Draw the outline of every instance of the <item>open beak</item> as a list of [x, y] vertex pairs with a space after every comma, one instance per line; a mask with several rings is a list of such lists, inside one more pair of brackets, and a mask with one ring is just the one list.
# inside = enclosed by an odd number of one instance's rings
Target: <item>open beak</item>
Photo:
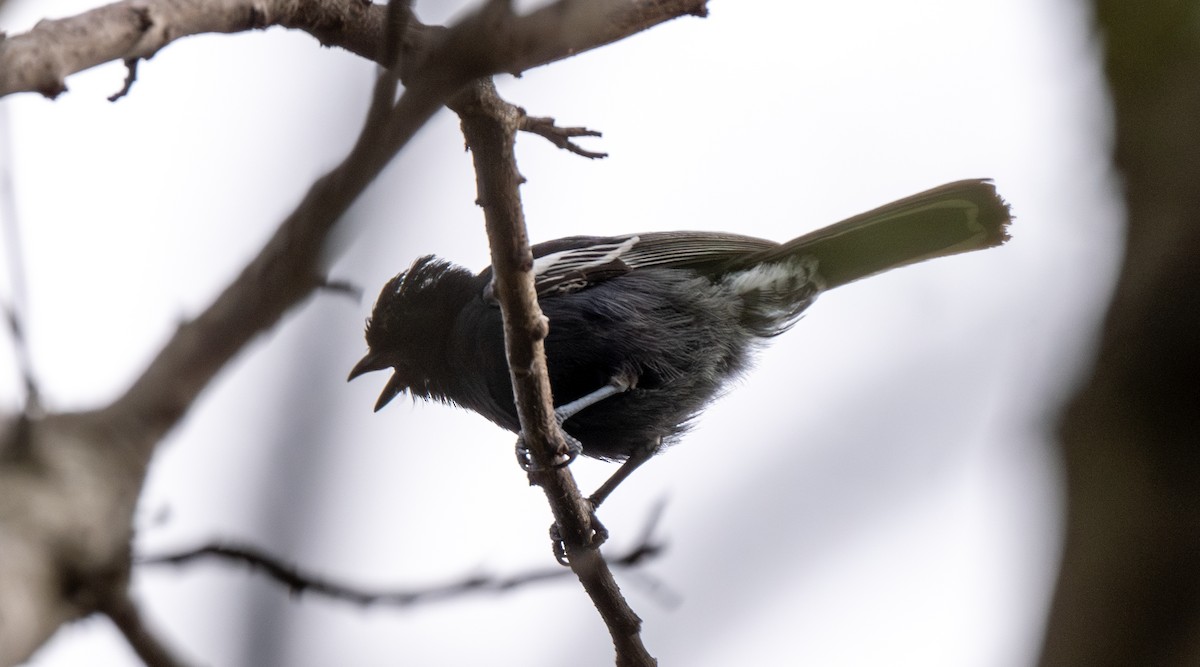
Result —
[[[359, 361], [350, 372], [346, 381], [350, 381], [364, 374], [389, 368], [389, 364], [375, 353], [369, 353]], [[374, 411], [377, 412], [408, 387], [397, 370], [390, 377], [374, 407]]]
[[352, 369], [347, 379], [348, 382], [366, 373], [385, 369], [390, 366], [379, 355], [373, 352], [369, 352]]
[[381, 409], [399, 394], [403, 392], [407, 387], [406, 383], [402, 379], [400, 374], [397, 370], [389, 379], [378, 399], [374, 407], [374, 411], [377, 412]]

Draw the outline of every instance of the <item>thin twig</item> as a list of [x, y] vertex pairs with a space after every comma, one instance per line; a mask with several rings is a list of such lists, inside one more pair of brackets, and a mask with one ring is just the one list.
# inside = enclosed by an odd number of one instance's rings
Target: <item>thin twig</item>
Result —
[[[207, 559], [244, 565], [278, 583], [295, 595], [309, 593], [362, 606], [375, 605], [402, 607], [454, 598], [477, 593], [503, 593], [532, 584], [562, 578], [571, 574], [570, 570], [559, 567], [539, 569], [507, 576], [477, 575], [447, 584], [403, 590], [376, 591], [333, 581], [289, 564], [253, 546], [233, 544], [213, 544], [174, 553], [136, 558], [137, 565], [184, 565]], [[610, 558], [614, 566], [622, 568], [640, 567], [663, 552], [664, 544], [653, 540], [652, 532], [655, 524], [651, 523], [641, 542]]]
[[573, 138], [585, 136], [596, 137], [602, 137], [601, 132], [582, 127], [558, 127], [553, 117], [539, 117], [523, 116], [519, 129], [545, 138], [557, 147], [591, 159], [599, 159], [607, 157], [608, 153], [588, 151], [572, 141]]
[[319, 288], [333, 294], [345, 296], [356, 303], [361, 303], [364, 296], [364, 290], [360, 285], [344, 280], [325, 279], [320, 283]]
[[139, 58], [129, 58], [124, 60], [124, 64], [127, 69], [127, 75], [122, 88], [106, 99], [110, 102], [115, 102], [128, 95], [137, 79], [137, 74]]

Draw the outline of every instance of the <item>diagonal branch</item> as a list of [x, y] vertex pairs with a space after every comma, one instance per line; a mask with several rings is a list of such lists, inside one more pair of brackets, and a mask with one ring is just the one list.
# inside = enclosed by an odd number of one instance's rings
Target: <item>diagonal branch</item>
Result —
[[[412, 53], [405, 64], [407, 88], [385, 122], [368, 123], [351, 153], [338, 167], [317, 181], [263, 249], [206, 311], [180, 328], [138, 380], [111, 408], [150, 428], [145, 443], [148, 448], [183, 416], [190, 404], [220, 368], [252, 338], [274, 324], [283, 314], [321, 283], [316, 262], [325, 237], [342, 214], [390, 160], [447, 98], [469, 81], [488, 74], [521, 66], [536, 52], [546, 62], [570, 55], [575, 44], [607, 44], [619, 24], [630, 34], [665, 20], [664, 13], [649, 14], [635, 2], [598, 2], [610, 8], [609, 14], [598, 15], [577, 8], [590, 2], [564, 0], [525, 17], [513, 16], [504, 3], [493, 2], [448, 30], [438, 32], [424, 50]], [[372, 115], [378, 114], [394, 88], [395, 78], [384, 74], [376, 94]], [[551, 51], [534, 43], [536, 31], [543, 30], [565, 51]], [[617, 5], [624, 6], [628, 15], [618, 16], [611, 11]], [[556, 12], [563, 20], [562, 26], [547, 22]], [[581, 13], [595, 20], [590, 26], [582, 22]], [[404, 35], [412, 34], [413, 20], [404, 29]]]
[[[0, 226], [6, 253], [5, 261], [11, 293], [9, 299], [0, 305], [11, 342], [14, 357], [23, 385], [25, 406], [23, 411], [24, 419], [35, 417], [41, 412], [39, 391], [32, 363], [32, 357], [25, 327], [28, 292], [26, 284], [26, 273], [13, 177], [12, 142], [12, 117], [7, 109], [0, 109], [0, 163]], [[0, 456], [3, 456], [3, 444], [0, 442]]]
[[623, 597], [609, 567], [599, 551], [602, 528], [596, 525], [590, 503], [583, 498], [568, 467], [553, 465], [566, 446], [554, 412], [543, 342], [548, 332], [548, 321], [538, 306], [533, 278], [533, 258], [527, 236], [518, 186], [524, 181], [517, 169], [514, 151], [516, 134], [522, 125], [523, 111], [499, 98], [490, 80], [477, 81], [466, 97], [454, 100], [467, 143], [473, 155], [478, 184], [478, 201], [484, 210], [494, 270], [496, 292], [503, 314], [506, 348], [523, 438], [539, 471], [530, 473], [531, 480], [542, 486], [553, 513], [571, 567], [599, 611], [613, 638], [617, 665], [655, 665], [655, 661], [640, 639], [641, 620]]
[[126, 639], [130, 646], [147, 667], [186, 667], [187, 663], [180, 658], [171, 647], [167, 646], [160, 637], [149, 628], [136, 603], [131, 599], [126, 585], [109, 600], [102, 603], [103, 609], [106, 614]]
[[[373, 105], [371, 114], [355, 146], [340, 165], [315, 182], [297, 208], [287, 217], [259, 254], [203, 313], [180, 328], [129, 390], [109, 407], [107, 411], [141, 416], [135, 421], [148, 430], [144, 445], [151, 448], [183, 415], [215, 374], [253, 337], [275, 324], [287, 311], [322, 283], [316, 264], [325, 239], [335, 223], [388, 162], [457, 88], [470, 79], [449, 77], [435, 71], [436, 76], [417, 75], [393, 108], [390, 103]], [[384, 73], [377, 85], [376, 100], [387, 99], [395, 88], [395, 79]]]

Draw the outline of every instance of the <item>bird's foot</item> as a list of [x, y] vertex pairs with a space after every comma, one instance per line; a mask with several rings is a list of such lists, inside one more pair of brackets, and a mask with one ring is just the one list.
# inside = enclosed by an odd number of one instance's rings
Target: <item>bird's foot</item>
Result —
[[[560, 432], [566, 445], [566, 451], [557, 453], [555, 462], [548, 469], [558, 469], [570, 465], [584, 450], [579, 440], [562, 430], [560, 421]], [[527, 473], [543, 472], [546, 468], [536, 463], [529, 450], [522, 432], [518, 437], [515, 447], [516, 458], [520, 467]]]
[[[552, 543], [552, 548], [557, 562], [565, 567], [570, 565], [566, 543], [558, 524], [554, 523], [550, 527], [549, 531]], [[590, 523], [592, 530], [590, 545], [597, 548], [607, 541], [609, 533], [605, 526], [601, 523], [593, 508], [590, 512]]]

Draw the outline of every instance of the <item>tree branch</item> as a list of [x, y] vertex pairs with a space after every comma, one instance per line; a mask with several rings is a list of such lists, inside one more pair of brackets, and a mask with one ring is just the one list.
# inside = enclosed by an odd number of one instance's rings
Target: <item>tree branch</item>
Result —
[[0, 41], [0, 96], [16, 92], [37, 92], [52, 98], [66, 90], [66, 76], [113, 60], [128, 61], [147, 59], [176, 39], [202, 33], [233, 33], [276, 26], [301, 29], [315, 36], [323, 45], [338, 46], [363, 57], [375, 60], [381, 52], [384, 5], [371, 4], [368, 0], [208, 0], [200, 4], [191, 0], [124, 0], [67, 18], [40, 21], [32, 30]]
[[1105, 49], [1105, 67], [1113, 102], [1115, 130], [1114, 162], [1122, 177], [1128, 220], [1126, 255], [1105, 323], [1094, 369], [1061, 418], [1060, 432], [1067, 488], [1067, 523], [1062, 567], [1050, 614], [1041, 664], [1048, 666], [1091, 665], [1200, 665], [1200, 410], [1200, 182], [1194, 177], [1200, 166], [1200, 26], [1196, 5], [1165, 2], [1129, 3], [1118, 0], [1098, 0], [1092, 4]]
[[543, 137], [559, 148], [590, 159], [598, 159], [607, 157], [607, 153], [588, 151], [576, 144], [572, 139], [585, 136], [594, 137], [602, 137], [601, 132], [582, 127], [561, 127], [556, 125], [554, 117], [533, 117], [526, 115], [522, 112], [520, 130]]
[[[28, 296], [22, 244], [16, 201], [16, 189], [13, 182], [12, 143], [12, 120], [7, 108], [0, 111], [0, 146], [4, 146], [0, 158], [0, 222], [6, 254], [6, 262], [11, 293], [9, 301], [0, 304], [11, 341], [17, 369], [20, 374], [25, 395], [24, 416], [29, 419], [41, 413], [39, 390], [32, 363], [32, 357], [25, 329], [25, 318]], [[3, 457], [3, 443], [0, 443], [0, 457]]]
[[[360, 588], [333, 581], [304, 570], [251, 546], [228, 544], [214, 544], [170, 554], [138, 558], [138, 565], [183, 565], [207, 559], [244, 565], [278, 583], [295, 595], [310, 593], [362, 606], [381, 605], [401, 607], [454, 598], [476, 593], [503, 593], [531, 584], [564, 577], [572, 571], [559, 567], [547, 568], [505, 576], [477, 575], [449, 584], [404, 590], [377, 591]], [[609, 559], [617, 568], [636, 568], [660, 554], [665, 546], [652, 538], [657, 518], [655, 517], [638, 543]]]
[[113, 622], [139, 657], [147, 667], [184, 667], [188, 664], [178, 657], [147, 625], [136, 604], [129, 596], [127, 588], [123, 588], [120, 594], [114, 595], [103, 607], [103, 611]]
[[[110, 61], [127, 62], [148, 59], [176, 39], [203, 33], [233, 33], [278, 26], [305, 31], [327, 46], [336, 46], [389, 67], [380, 50], [384, 40], [385, 8], [365, 0], [207, 0], [201, 4], [191, 0], [124, 0], [72, 17], [42, 21], [26, 33], [0, 39], [0, 97], [16, 92], [37, 92], [52, 99], [66, 90], [67, 76]], [[706, 0], [565, 0], [548, 5], [514, 22], [505, 21], [502, 43], [496, 42], [496, 72], [517, 73], [608, 44], [686, 13], [704, 17]], [[402, 37], [402, 50], [423, 51], [444, 29], [410, 21]]]
[[503, 313], [507, 354], [522, 433], [538, 471], [529, 473], [531, 480], [542, 486], [552, 510], [570, 565], [610, 630], [618, 665], [657, 665], [640, 639], [641, 620], [628, 605], [599, 550], [601, 528], [595, 525], [591, 504], [583, 498], [568, 467], [554, 465], [567, 448], [555, 417], [543, 343], [548, 331], [548, 321], [538, 306], [533, 277], [533, 258], [527, 236], [518, 186], [524, 181], [515, 164], [515, 137], [522, 124], [523, 111], [499, 98], [490, 80], [476, 82], [466, 100], [455, 99], [455, 109], [461, 117], [464, 136], [473, 155], [478, 184], [478, 202], [484, 210], [492, 258], [497, 297]]

